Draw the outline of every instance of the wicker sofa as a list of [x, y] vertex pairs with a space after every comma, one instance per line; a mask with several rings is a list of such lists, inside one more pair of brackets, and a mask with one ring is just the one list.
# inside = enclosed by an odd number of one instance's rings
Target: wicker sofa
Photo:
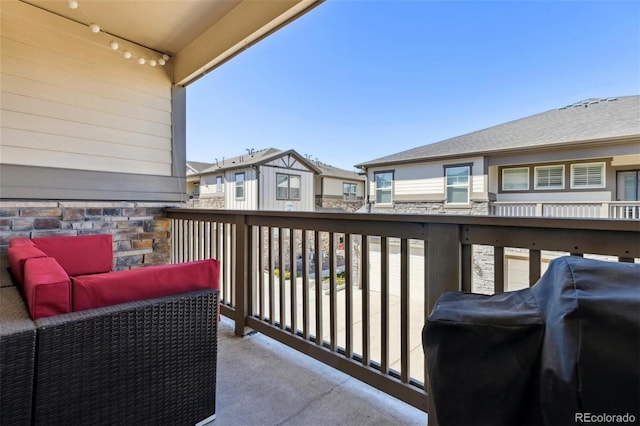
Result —
[[[215, 419], [218, 295], [216, 278], [207, 288], [188, 290], [179, 285], [177, 294], [165, 286], [157, 296], [74, 311], [71, 300], [70, 312], [33, 318], [33, 302], [24, 297], [25, 287], [4, 284], [0, 289], [0, 425], [82, 424], [188, 425]], [[143, 268], [151, 283], [156, 276], [167, 276], [163, 271], [164, 266]], [[124, 278], [123, 283], [141, 278], [141, 271], [129, 274], [125, 272], [107, 272]], [[114, 283], [113, 278], [105, 277], [108, 286]], [[26, 279], [30, 272], [22, 270], [22, 278]], [[31, 260], [26, 260], [21, 265], [28, 268]], [[15, 281], [16, 271], [11, 271]], [[39, 261], [32, 264], [43, 266]]]

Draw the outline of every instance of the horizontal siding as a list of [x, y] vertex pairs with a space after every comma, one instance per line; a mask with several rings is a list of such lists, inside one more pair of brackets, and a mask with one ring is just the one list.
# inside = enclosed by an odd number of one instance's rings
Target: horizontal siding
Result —
[[[172, 176], [172, 94], [168, 68], [144, 66], [126, 60], [107, 46], [112, 37], [103, 33], [93, 34], [84, 26], [19, 2], [2, 2], [0, 18], [2, 50], [0, 54], [1, 128], [0, 160], [3, 164], [163, 176]], [[132, 49], [134, 54], [142, 56], [145, 52]]]

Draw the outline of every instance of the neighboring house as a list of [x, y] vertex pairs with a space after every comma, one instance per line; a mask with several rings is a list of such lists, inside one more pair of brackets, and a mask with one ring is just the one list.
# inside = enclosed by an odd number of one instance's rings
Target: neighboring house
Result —
[[313, 162], [320, 170], [320, 174], [316, 175], [315, 186], [315, 205], [318, 210], [333, 211], [339, 212], [341, 211], [354, 212], [363, 207], [364, 203], [365, 178], [362, 174], [342, 169], [318, 161]]
[[[249, 149], [247, 154], [227, 159], [219, 159], [214, 163], [196, 173], [187, 174], [188, 184], [199, 192], [195, 205], [204, 208], [219, 208], [245, 210], [314, 211], [314, 178], [320, 171], [315, 165], [293, 150], [284, 151], [272, 148], [255, 151]], [[189, 163], [192, 170], [197, 170], [197, 163]]]
[[0, 4], [0, 114], [0, 265], [5, 264], [8, 241], [13, 238], [43, 235], [74, 235], [86, 233], [110, 233], [114, 235], [115, 267], [122, 268], [169, 261], [169, 220], [165, 218], [164, 207], [180, 205], [186, 200], [186, 86], [315, 7], [322, 2], [311, 0], [236, 1], [208, 0], [153, 2], [126, 0], [114, 2], [79, 1], [75, 2], [39, 0], [25, 1], [3, 0]]
[[247, 154], [231, 158], [216, 159], [216, 163], [187, 162], [187, 193], [193, 200], [193, 205], [202, 208], [309, 211], [318, 210], [346, 211], [354, 212], [363, 206], [364, 179], [361, 175], [305, 158], [293, 150], [285, 151], [273, 148], [261, 150], [248, 150]]
[[[369, 210], [374, 213], [469, 214], [508, 216], [581, 217], [640, 219], [640, 96], [590, 99], [553, 110], [359, 164], [367, 175], [367, 196]], [[513, 290], [528, 286], [528, 254], [527, 250], [507, 249], [504, 255], [506, 289]], [[484, 276], [493, 276], [493, 250], [482, 247], [473, 247], [473, 292], [488, 292], [493, 283], [485, 280]], [[542, 271], [548, 262], [559, 253], [542, 252]]]
[[591, 99], [489, 128], [358, 164], [367, 176], [367, 196], [373, 212], [482, 214], [521, 216], [600, 217], [638, 218], [640, 189], [640, 95], [623, 97]]

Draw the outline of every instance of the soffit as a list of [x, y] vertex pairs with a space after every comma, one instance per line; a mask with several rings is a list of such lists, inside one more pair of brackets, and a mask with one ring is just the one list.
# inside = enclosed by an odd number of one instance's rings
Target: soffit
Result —
[[251, 45], [318, 5], [322, 0], [137, 0], [106, 1], [102, 0], [77, 0], [78, 8], [70, 9], [68, 1], [50, 0], [25, 0], [24, 2], [83, 24], [96, 23], [105, 32], [156, 51], [170, 55], [174, 61], [175, 84], [187, 84]]

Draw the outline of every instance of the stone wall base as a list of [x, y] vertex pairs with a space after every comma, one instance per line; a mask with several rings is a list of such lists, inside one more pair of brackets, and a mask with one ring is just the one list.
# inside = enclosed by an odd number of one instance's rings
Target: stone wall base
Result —
[[108, 233], [112, 235], [114, 252], [114, 271], [170, 262], [171, 245], [170, 234], [170, 221], [166, 216], [164, 209], [168, 207], [178, 207], [182, 204], [139, 202], [48, 201], [0, 201], [0, 266], [6, 267], [7, 263], [6, 255], [10, 239], [16, 238], [30, 238], [46, 236], [70, 236]]

